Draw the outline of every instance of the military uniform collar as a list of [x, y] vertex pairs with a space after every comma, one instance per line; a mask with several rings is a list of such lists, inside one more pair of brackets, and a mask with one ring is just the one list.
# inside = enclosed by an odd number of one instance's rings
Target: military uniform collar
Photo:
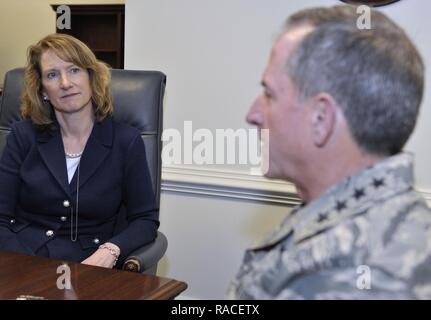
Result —
[[297, 243], [322, 231], [334, 225], [347, 218], [366, 212], [369, 208], [377, 203], [393, 196], [404, 192], [412, 188], [413, 182], [413, 156], [407, 153], [403, 153], [388, 158], [355, 174], [344, 179], [332, 187], [316, 199], [310, 203], [299, 213], [300, 217], [295, 225], [294, 242]]
[[401, 153], [379, 162], [344, 179], [326, 191], [316, 199], [306, 205], [295, 207], [279, 228], [263, 241], [256, 245], [251, 249], [259, 249], [274, 245], [284, 238], [293, 233], [293, 243], [298, 243], [319, 233], [337, 224], [341, 221], [354, 216], [364, 213], [375, 204], [393, 196], [405, 192], [413, 187], [413, 155], [408, 153]]

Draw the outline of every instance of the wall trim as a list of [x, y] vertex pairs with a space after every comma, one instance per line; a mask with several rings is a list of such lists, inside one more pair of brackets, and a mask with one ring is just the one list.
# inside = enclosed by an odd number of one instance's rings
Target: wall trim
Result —
[[[244, 172], [204, 168], [193, 166], [163, 166], [162, 171], [162, 191], [195, 195], [200, 195], [233, 199], [254, 201], [278, 205], [283, 205], [294, 206], [300, 203], [294, 184], [279, 180], [270, 180], [260, 175]], [[430, 207], [431, 205], [431, 189], [416, 189], [425, 199]]]
[[271, 180], [259, 175], [253, 175], [247, 172], [243, 172], [192, 167], [193, 166], [163, 166], [162, 171], [162, 191], [180, 193], [211, 196], [225, 198], [254, 201], [279, 205], [285, 205], [294, 206], [301, 203], [293, 184], [278, 180]]
[[428, 204], [428, 206], [430, 206], [431, 208], [431, 190], [429, 189], [420, 189], [416, 188], [416, 192], [417, 191], [422, 194], [422, 195], [425, 199]]

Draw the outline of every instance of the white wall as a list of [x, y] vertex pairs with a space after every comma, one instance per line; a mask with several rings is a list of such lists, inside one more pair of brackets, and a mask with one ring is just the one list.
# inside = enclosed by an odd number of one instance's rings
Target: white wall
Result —
[[417, 126], [415, 131], [407, 145], [406, 150], [414, 152], [416, 156], [416, 172], [417, 188], [428, 196], [431, 192], [431, 150], [430, 146], [431, 126], [431, 110], [430, 106], [431, 100], [431, 44], [429, 33], [431, 29], [431, 21], [430, 17], [431, 7], [431, 1], [413, 0], [403, 0], [381, 10], [390, 16], [400, 25], [405, 29], [418, 48], [421, 53], [426, 65], [426, 83], [424, 100], [421, 107], [421, 111]]
[[[245, 113], [253, 99], [260, 90], [259, 82], [274, 38], [287, 16], [299, 9], [312, 6], [339, 4], [336, 0], [180, 0], [126, 0], [125, 66], [129, 69], [154, 69], [164, 71], [168, 77], [166, 93], [164, 127], [182, 129], [184, 120], [193, 120], [193, 128], [248, 128], [244, 120]], [[167, 234], [169, 241], [168, 252], [161, 265], [160, 274], [184, 280], [189, 283], [189, 288], [183, 295], [198, 298], [222, 298], [231, 277], [237, 269], [245, 247], [277, 223], [288, 209], [268, 203], [260, 205], [246, 200], [228, 200], [222, 197], [211, 197], [207, 191], [204, 195], [164, 192], [162, 196], [161, 213], [161, 229]], [[427, 33], [431, 28], [431, 20], [427, 17], [431, 9], [431, 2], [420, 0], [403, 0], [384, 11], [407, 29], [429, 65], [431, 54]], [[427, 83], [425, 99], [417, 129], [407, 148], [417, 154], [417, 187], [429, 198], [431, 190], [431, 171], [429, 167], [431, 156], [428, 145], [428, 138], [431, 134], [429, 99], [430, 84]], [[191, 179], [195, 183], [204, 185], [212, 175], [213, 168], [208, 167], [210, 174], [192, 175], [187, 168], [183, 170], [182, 179]], [[242, 172], [243, 168], [230, 166], [221, 169]], [[225, 186], [235, 184], [226, 179]], [[245, 188], [252, 187], [254, 183], [246, 184]]]

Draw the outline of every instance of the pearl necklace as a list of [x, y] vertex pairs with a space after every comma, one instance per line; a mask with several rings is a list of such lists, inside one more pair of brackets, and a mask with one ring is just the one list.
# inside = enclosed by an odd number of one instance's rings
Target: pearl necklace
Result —
[[65, 152], [65, 153], [68, 158], [77, 158], [81, 156], [83, 152], [82, 150], [81, 152], [77, 153], [71, 153]]

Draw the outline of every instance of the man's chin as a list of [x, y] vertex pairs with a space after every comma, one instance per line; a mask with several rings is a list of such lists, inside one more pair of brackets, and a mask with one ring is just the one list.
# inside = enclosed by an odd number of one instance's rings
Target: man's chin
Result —
[[277, 175], [276, 175], [269, 169], [265, 171], [263, 169], [262, 172], [263, 176], [270, 179], [276, 179], [278, 178]]
[[268, 167], [264, 172], [263, 167], [262, 169], [262, 175], [267, 178], [270, 179], [285, 180], [289, 181], [284, 174], [275, 168]]

